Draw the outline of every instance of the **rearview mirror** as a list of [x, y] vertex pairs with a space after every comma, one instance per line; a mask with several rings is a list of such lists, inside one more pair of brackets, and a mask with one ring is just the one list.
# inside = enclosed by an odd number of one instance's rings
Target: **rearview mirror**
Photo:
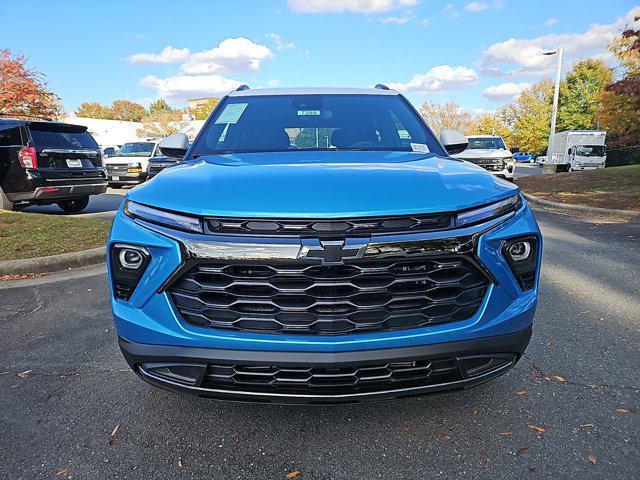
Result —
[[182, 133], [178, 133], [169, 136], [165, 138], [159, 143], [159, 147], [162, 153], [167, 156], [179, 158], [184, 157], [189, 147], [189, 140], [186, 134]]
[[445, 130], [440, 133], [440, 140], [445, 148], [449, 155], [460, 153], [466, 149], [468, 145], [468, 138], [458, 132], [450, 130]]

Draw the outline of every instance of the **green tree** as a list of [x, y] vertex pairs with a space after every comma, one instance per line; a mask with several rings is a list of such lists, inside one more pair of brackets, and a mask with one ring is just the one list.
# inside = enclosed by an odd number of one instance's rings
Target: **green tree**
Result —
[[213, 110], [219, 101], [219, 99], [215, 98], [209, 98], [206, 102], [199, 106], [194, 108], [189, 108], [189, 113], [193, 115], [196, 120], [203, 120], [207, 119], [210, 114]]
[[612, 80], [613, 72], [602, 60], [587, 59], [575, 63], [571, 71], [567, 73], [566, 80], [561, 83], [559, 99], [559, 106], [557, 124], [557, 131], [580, 129], [597, 129], [597, 114], [600, 103], [600, 97], [605, 88]]
[[154, 102], [152, 102], [149, 106], [149, 114], [153, 115], [154, 114], [160, 112], [172, 112], [173, 110], [171, 106], [163, 99], [159, 99]]
[[640, 144], [640, 29], [627, 28], [623, 31], [621, 36], [613, 42], [611, 49], [618, 58], [622, 72], [622, 78], [608, 85], [600, 97], [601, 107], [598, 113], [598, 119], [602, 127], [607, 130], [607, 143], [611, 146], [631, 146]]
[[507, 145], [511, 145], [513, 133], [512, 130], [509, 126], [499, 114], [497, 112], [493, 113], [483, 113], [476, 116], [469, 127], [464, 133], [468, 135], [498, 135], [502, 137]]
[[518, 146], [521, 150], [541, 154], [545, 153], [547, 148], [552, 107], [553, 83], [550, 79], [545, 78], [522, 92], [516, 101], [513, 143]]
[[111, 111], [110, 107], [103, 105], [98, 102], [83, 102], [74, 112], [76, 116], [88, 118], [105, 119], [111, 119]]
[[133, 121], [141, 121], [143, 117], [147, 116], [149, 114], [142, 105], [126, 100], [117, 100], [112, 103], [110, 116], [112, 120]]

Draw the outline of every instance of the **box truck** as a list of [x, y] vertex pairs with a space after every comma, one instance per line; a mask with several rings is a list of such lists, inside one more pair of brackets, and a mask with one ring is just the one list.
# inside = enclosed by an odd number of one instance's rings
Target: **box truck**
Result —
[[556, 164], [556, 171], [590, 170], [604, 167], [606, 159], [606, 147], [605, 143], [606, 131], [596, 130], [570, 130], [561, 132], [555, 134], [551, 151], [545, 161], [548, 164]]

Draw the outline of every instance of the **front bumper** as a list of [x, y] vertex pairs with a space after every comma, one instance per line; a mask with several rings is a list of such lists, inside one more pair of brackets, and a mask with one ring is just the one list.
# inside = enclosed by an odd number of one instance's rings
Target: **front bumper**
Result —
[[[456, 379], [447, 378], [440, 382], [374, 391], [330, 395], [319, 398], [263, 395], [265, 391], [242, 393], [242, 399], [265, 401], [342, 402], [415, 395], [472, 386], [504, 373], [519, 359], [528, 342], [537, 302], [537, 287], [523, 292], [500, 252], [505, 242], [515, 237], [534, 235], [541, 241], [539, 229], [529, 208], [525, 204], [519, 211], [507, 217], [464, 229], [404, 235], [371, 236], [371, 244], [391, 246], [408, 242], [417, 245], [427, 245], [437, 240], [473, 236], [475, 256], [492, 279], [478, 312], [466, 319], [416, 328], [334, 335], [271, 333], [208, 328], [187, 323], [180, 315], [166, 287], [189, 259], [219, 259], [241, 255], [274, 256], [294, 261], [301, 247], [300, 240], [191, 234], [159, 227], [124, 215], [121, 207], [114, 220], [107, 248], [119, 243], [144, 246], [150, 256], [150, 263], [128, 301], [111, 298], [112, 309], [123, 352], [133, 369], [147, 381], [168, 388], [204, 396], [237, 398], [236, 392], [200, 384], [195, 380], [186, 382], [155, 374], [159, 363], [187, 364], [203, 370], [213, 362], [280, 365], [284, 362], [303, 363], [311, 368], [321, 365], [357, 365], [374, 361], [386, 363], [398, 352], [399, 358], [440, 359], [446, 357], [458, 362], [469, 356], [494, 354], [499, 357], [509, 356], [496, 369]], [[111, 264], [108, 272], [112, 281]]]
[[[286, 403], [340, 404], [419, 396], [438, 392], [460, 390], [476, 386], [506, 373], [521, 357], [531, 337], [532, 327], [515, 333], [463, 341], [410, 347], [341, 352], [296, 352], [250, 351], [215, 349], [134, 343], [119, 336], [120, 348], [129, 365], [143, 379], [153, 385], [172, 391], [203, 397], [252, 402]], [[443, 359], [452, 361], [455, 366], [451, 375], [445, 378], [426, 374], [423, 380], [411, 384], [359, 390], [357, 386], [348, 388], [346, 393], [322, 393], [322, 385], [308, 386], [307, 391], [299, 388], [289, 390], [286, 385], [259, 385], [255, 387], [232, 385], [214, 385], [207, 380], [211, 365], [222, 366], [244, 365], [248, 367], [266, 365], [292, 371], [296, 368], [341, 371], [350, 368], [373, 368], [372, 365], [392, 365], [396, 362], [431, 362], [435, 365]]]

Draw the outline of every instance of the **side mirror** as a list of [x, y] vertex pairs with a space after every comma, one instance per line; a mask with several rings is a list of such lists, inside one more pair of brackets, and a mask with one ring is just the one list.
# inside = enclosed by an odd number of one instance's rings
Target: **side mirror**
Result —
[[455, 131], [449, 130], [445, 130], [440, 133], [440, 140], [445, 148], [449, 155], [452, 155], [463, 152], [467, 147], [469, 142], [467, 137]]
[[186, 134], [182, 133], [176, 133], [178, 134], [171, 135], [165, 138], [159, 143], [159, 147], [163, 155], [171, 157], [180, 158], [184, 157], [189, 147], [189, 140]]

